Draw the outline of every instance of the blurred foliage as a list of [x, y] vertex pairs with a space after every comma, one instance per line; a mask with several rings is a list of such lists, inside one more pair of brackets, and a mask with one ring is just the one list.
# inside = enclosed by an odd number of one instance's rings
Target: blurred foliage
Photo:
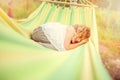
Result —
[[2, 7], [5, 12], [8, 13], [9, 7], [9, 2], [12, 1], [12, 5], [11, 6], [13, 15], [13, 19], [14, 18], [20, 19], [18, 18], [22, 19], [20, 18], [24, 18], [28, 17], [28, 15], [34, 11], [40, 4], [40, 1], [38, 0], [0, 0], [0, 7]]
[[109, 41], [107, 40], [112, 41], [120, 41], [120, 36], [119, 38], [120, 34], [120, 30], [119, 32], [120, 28], [120, 22], [119, 24], [120, 20], [120, 12], [118, 11], [114, 11], [106, 9], [101, 8], [103, 9], [100, 8], [98, 8], [100, 9], [96, 9], [96, 13], [97, 23], [98, 28], [99, 38], [101, 40], [105, 40]]

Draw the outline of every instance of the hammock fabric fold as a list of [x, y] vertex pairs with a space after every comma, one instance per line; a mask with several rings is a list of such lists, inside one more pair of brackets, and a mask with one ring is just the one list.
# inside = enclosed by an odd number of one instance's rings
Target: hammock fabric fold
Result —
[[[34, 11], [28, 18], [20, 22], [15, 21], [15, 20], [8, 17], [5, 12], [1, 9], [0, 10], [0, 80], [111, 80], [111, 78], [107, 71], [103, 65], [99, 54], [98, 47], [98, 40], [96, 23], [95, 14], [95, 9], [92, 7], [64, 7], [50, 3], [44, 2], [43, 1], [39, 8]], [[91, 35], [90, 39], [88, 43], [77, 48], [73, 50], [60, 52], [55, 51], [44, 47], [38, 44], [30, 39], [30, 34], [33, 29], [46, 22], [58, 22], [69, 25], [76, 24], [83, 24], [88, 26], [91, 30]]]

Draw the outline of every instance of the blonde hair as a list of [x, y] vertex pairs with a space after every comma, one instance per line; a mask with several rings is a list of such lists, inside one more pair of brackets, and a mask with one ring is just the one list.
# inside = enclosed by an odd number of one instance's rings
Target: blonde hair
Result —
[[76, 29], [77, 37], [75, 37], [80, 39], [80, 42], [82, 40], [90, 37], [90, 28], [86, 27], [88, 26], [82, 25], [74, 25], [75, 31]]

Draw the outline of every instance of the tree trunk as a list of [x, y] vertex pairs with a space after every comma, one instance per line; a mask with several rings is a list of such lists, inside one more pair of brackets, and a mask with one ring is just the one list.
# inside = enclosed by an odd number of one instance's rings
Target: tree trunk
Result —
[[26, 0], [26, 10], [29, 10], [29, 0]]
[[13, 1], [11, 0], [8, 2], [8, 16], [13, 17], [13, 8], [12, 10], [13, 5], [12, 7]]

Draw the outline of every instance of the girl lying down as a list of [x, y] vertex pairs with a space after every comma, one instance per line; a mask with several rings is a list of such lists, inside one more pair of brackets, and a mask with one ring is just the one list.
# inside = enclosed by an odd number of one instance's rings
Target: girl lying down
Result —
[[51, 23], [46, 23], [42, 25], [40, 25], [40, 26], [33, 30], [32, 37], [33, 40], [46, 47], [49, 48], [60, 51], [70, 50], [75, 48], [86, 43], [87, 42], [88, 42], [90, 35], [90, 29], [88, 27], [80, 25], [72, 25], [70, 26], [55, 22], [49, 22]]

